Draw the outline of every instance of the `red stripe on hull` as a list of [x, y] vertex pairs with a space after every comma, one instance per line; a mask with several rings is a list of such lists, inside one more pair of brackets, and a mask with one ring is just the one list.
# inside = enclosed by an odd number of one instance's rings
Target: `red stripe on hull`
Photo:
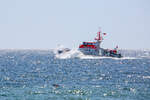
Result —
[[79, 48], [87, 48], [96, 49], [96, 46], [94, 45], [80, 45]]

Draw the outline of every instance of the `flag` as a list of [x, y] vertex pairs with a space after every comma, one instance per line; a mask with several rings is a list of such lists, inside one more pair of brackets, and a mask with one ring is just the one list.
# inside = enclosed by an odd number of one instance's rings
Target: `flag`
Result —
[[103, 33], [103, 35], [106, 35], [106, 33]]

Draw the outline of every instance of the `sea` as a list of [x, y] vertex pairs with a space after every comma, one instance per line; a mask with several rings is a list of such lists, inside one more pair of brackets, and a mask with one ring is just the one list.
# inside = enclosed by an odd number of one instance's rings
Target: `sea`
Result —
[[102, 57], [86, 56], [77, 50], [72, 50], [69, 52], [62, 54], [57, 54], [57, 50], [34, 50], [30, 49], [24, 50], [6, 50], [2, 49], [0, 52], [0, 100], [150, 100], [150, 50], [120, 50], [123, 56], [123, 58]]

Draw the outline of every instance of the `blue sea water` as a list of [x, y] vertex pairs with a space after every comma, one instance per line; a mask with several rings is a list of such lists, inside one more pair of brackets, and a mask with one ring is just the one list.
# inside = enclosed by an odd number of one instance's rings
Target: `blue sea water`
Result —
[[150, 56], [143, 57], [135, 56], [132, 58], [129, 57], [124, 59], [104, 58], [98, 58], [94, 59], [94, 58], [81, 59], [76, 57], [64, 59], [57, 58], [53, 52], [48, 50], [0, 50], [0, 100], [150, 100]]

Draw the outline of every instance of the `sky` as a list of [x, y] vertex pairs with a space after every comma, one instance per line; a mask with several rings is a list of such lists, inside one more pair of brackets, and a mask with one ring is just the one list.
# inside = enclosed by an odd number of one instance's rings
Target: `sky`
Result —
[[0, 49], [51, 49], [55, 48], [59, 45], [63, 45], [64, 47], [73, 48], [78, 48], [80, 44], [84, 41], [93, 41], [96, 36], [97, 31], [99, 31], [99, 27], [101, 27], [101, 31], [107, 33], [102, 44], [103, 48], [113, 48], [117, 45], [123, 49], [150, 49], [150, 6], [150, 0], [0, 0]]

